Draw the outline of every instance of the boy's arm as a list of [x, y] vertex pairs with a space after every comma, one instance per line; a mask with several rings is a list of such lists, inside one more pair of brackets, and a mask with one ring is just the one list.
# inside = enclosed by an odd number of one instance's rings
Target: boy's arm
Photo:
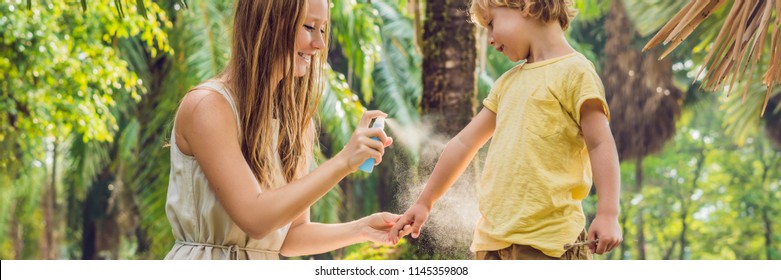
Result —
[[465, 170], [473, 158], [479, 150], [493, 135], [496, 123], [496, 114], [488, 109], [482, 109], [480, 113], [460, 132], [452, 139], [448, 143], [444, 149], [424, 189], [420, 195], [416, 203], [421, 204], [430, 209], [437, 200], [446, 192]]
[[[390, 231], [389, 238], [393, 243], [397, 243], [400, 237], [407, 234], [411, 231], [416, 239], [420, 235], [420, 230], [435, 202], [442, 197], [464, 171], [479, 150], [493, 135], [496, 125], [496, 113], [484, 108], [466, 127], [447, 143], [424, 189], [413, 206], [410, 207]], [[405, 225], [412, 225], [409, 229], [401, 232]]]
[[601, 101], [593, 98], [583, 103], [581, 111], [581, 126], [588, 150], [598, 197], [597, 213], [595, 218], [592, 222], [588, 232], [588, 240], [600, 239], [597, 245], [589, 245], [592, 253], [602, 254], [610, 251], [622, 242], [622, 234], [618, 221], [619, 209], [620, 179], [619, 164], [616, 146]]

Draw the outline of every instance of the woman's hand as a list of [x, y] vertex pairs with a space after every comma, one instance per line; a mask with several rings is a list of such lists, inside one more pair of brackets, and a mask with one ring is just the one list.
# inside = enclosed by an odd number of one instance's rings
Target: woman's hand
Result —
[[359, 220], [360, 228], [360, 233], [365, 240], [386, 245], [395, 245], [388, 239], [389, 231], [395, 224], [398, 220], [400, 216], [398, 215], [386, 212], [381, 212], [370, 215]]
[[[369, 128], [369, 124], [372, 119], [379, 117], [387, 118], [387, 114], [380, 111], [375, 110], [373, 111], [366, 111], [363, 115], [356, 129], [353, 133], [349, 141], [343, 149], [335, 157], [343, 161], [350, 173], [356, 171], [361, 164], [370, 158], [375, 158], [375, 165], [379, 164], [382, 160], [384, 152], [384, 148], [392, 144], [393, 139], [385, 134], [384, 130], [380, 128]], [[376, 137], [380, 140], [371, 139], [371, 137]]]

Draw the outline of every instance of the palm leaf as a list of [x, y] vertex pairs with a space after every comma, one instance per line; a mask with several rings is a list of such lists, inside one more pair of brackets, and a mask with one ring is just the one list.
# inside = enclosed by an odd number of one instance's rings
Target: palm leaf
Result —
[[193, 79], [200, 81], [213, 77], [222, 71], [229, 58], [230, 46], [230, 26], [232, 22], [230, 5], [216, 1], [200, 1], [182, 13], [181, 21], [189, 26], [180, 26], [185, 43], [183, 51], [188, 68], [192, 71]]
[[[700, 73], [707, 68], [708, 72], [703, 79], [702, 85], [705, 89], [713, 91], [728, 85], [728, 93], [733, 89], [736, 81], [747, 79], [744, 94], [749, 90], [750, 82], [757, 64], [762, 57], [763, 52], [770, 52], [770, 58], [767, 62], [763, 82], [766, 87], [765, 98], [760, 115], [763, 115], [774, 84], [781, 82], [781, 44], [779, 44], [779, 34], [781, 34], [781, 2], [775, 1], [753, 0], [755, 1], [734, 1], [718, 36], [713, 43], [709, 53], [702, 65]], [[644, 49], [649, 49], [661, 43], [665, 44], [672, 43], [661, 56], [662, 59], [682, 42], [706, 19], [717, 11], [727, 0], [710, 0], [708, 1], [692, 1], [678, 12], [648, 43]], [[767, 51], [766, 44], [768, 33], [772, 34]], [[776, 10], [775, 19], [771, 24], [771, 15]]]
[[[311, 220], [314, 221], [324, 223], [336, 223], [340, 222], [340, 209], [339, 205], [342, 205], [344, 193], [342, 192], [341, 188], [333, 188], [314, 204], [311, 208]], [[327, 158], [317, 149], [315, 152], [315, 157], [317, 162], [324, 162]]]
[[327, 141], [328, 145], [324, 145], [324, 153], [329, 157], [334, 155], [340, 149], [346, 145], [355, 129], [360, 118], [365, 110], [358, 97], [349, 88], [343, 75], [335, 72], [329, 68], [326, 72], [327, 87], [318, 106], [318, 111], [319, 121], [322, 132], [326, 135], [327, 139], [320, 139]]
[[[725, 113], [726, 117], [724, 123], [724, 128], [727, 134], [740, 146], [744, 145], [749, 137], [756, 134], [759, 127], [761, 127], [762, 118], [755, 117], [761, 113], [762, 105], [765, 101], [764, 96], [757, 94], [751, 94], [744, 97], [739, 95], [731, 95], [724, 98], [721, 108]], [[760, 84], [744, 85], [741, 82], [738, 87], [748, 87], [750, 91], [764, 91]], [[781, 110], [781, 105], [776, 104], [776, 106], [768, 108], [772, 112], [776, 114]], [[777, 96], [781, 95], [781, 92], [777, 92], [773, 95]]]
[[379, 51], [381, 44], [380, 32], [376, 20], [375, 12], [370, 3], [363, 2], [335, 0], [331, 9], [332, 29], [332, 35], [341, 48], [343, 54], [347, 59], [348, 69], [346, 76], [348, 84], [352, 87], [355, 83], [354, 78], [358, 78], [358, 85], [355, 89], [366, 103], [372, 99], [373, 84], [372, 75], [376, 63], [379, 59]]
[[127, 168], [131, 178], [129, 184], [137, 194], [142, 227], [146, 240], [140, 241], [148, 244], [147, 252], [143, 252], [137, 257], [144, 258], [160, 259], [167, 253], [174, 240], [165, 212], [165, 206], [170, 168], [170, 149], [166, 147], [169, 143], [174, 113], [183, 95], [193, 86], [202, 81], [217, 75], [225, 65], [230, 50], [229, 27], [231, 22], [232, 4], [218, 1], [201, 1], [185, 10], [179, 10], [176, 6], [181, 2], [175, 1], [166, 6], [176, 20], [169, 32], [169, 41], [175, 54], [162, 59], [156, 59], [144, 53], [144, 49], [126, 47], [124, 52], [130, 57], [137, 57], [133, 60], [134, 69], [150, 88], [145, 100], [138, 106], [136, 114], [140, 127], [137, 136], [129, 136], [138, 139], [138, 151], [133, 153], [138, 160]]
[[381, 18], [380, 27], [382, 38], [381, 59], [377, 64], [373, 74], [374, 80], [374, 93], [375, 99], [371, 102], [372, 106], [384, 111], [401, 124], [406, 126], [419, 124], [419, 114], [417, 110], [422, 91], [420, 71], [421, 57], [414, 46], [414, 33], [410, 32], [413, 28], [412, 19], [403, 15], [401, 11], [381, 1], [376, 1], [372, 4], [377, 10]]

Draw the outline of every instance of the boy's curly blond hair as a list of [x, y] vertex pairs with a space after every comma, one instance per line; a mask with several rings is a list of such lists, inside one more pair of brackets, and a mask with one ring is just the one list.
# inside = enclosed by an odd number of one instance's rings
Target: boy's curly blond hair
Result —
[[574, 18], [577, 13], [571, 0], [472, 0], [469, 12], [472, 21], [477, 23], [481, 26], [486, 27], [488, 23], [487, 19], [489, 12], [489, 8], [504, 7], [520, 9], [526, 13], [531, 17], [546, 23], [552, 20], [557, 20], [561, 26], [562, 30], [566, 30], [569, 26], [570, 21]]

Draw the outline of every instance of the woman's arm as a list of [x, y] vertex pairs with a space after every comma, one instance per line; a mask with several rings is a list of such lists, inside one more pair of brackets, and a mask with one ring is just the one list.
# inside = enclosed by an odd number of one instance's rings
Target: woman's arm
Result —
[[[261, 238], [271, 231], [291, 222], [295, 218], [299, 216], [349, 173], [354, 172], [361, 163], [370, 157], [374, 158], [378, 165], [381, 161], [385, 146], [391, 145], [392, 141], [380, 128], [368, 129], [371, 118], [387, 116], [379, 111], [367, 111], [363, 116], [356, 130], [349, 142], [338, 155], [322, 164], [317, 169], [300, 179], [273, 190], [262, 192], [260, 186], [243, 156], [237, 139], [238, 129], [232, 110], [227, 100], [217, 92], [206, 90], [197, 90], [190, 93], [185, 97], [177, 114], [176, 127], [183, 138], [177, 138], [177, 145], [191, 152], [201, 167], [218, 199], [234, 222], [251, 237], [257, 239]], [[379, 137], [380, 141], [370, 139], [370, 137]]]
[[398, 215], [387, 213], [377, 213], [352, 222], [335, 224], [311, 223], [309, 212], [307, 211], [293, 222], [289, 231], [281, 248], [280, 253], [285, 256], [294, 256], [318, 254], [330, 251], [350, 245], [367, 241], [382, 242], [390, 245], [387, 241], [387, 237], [388, 231], [398, 218]]

